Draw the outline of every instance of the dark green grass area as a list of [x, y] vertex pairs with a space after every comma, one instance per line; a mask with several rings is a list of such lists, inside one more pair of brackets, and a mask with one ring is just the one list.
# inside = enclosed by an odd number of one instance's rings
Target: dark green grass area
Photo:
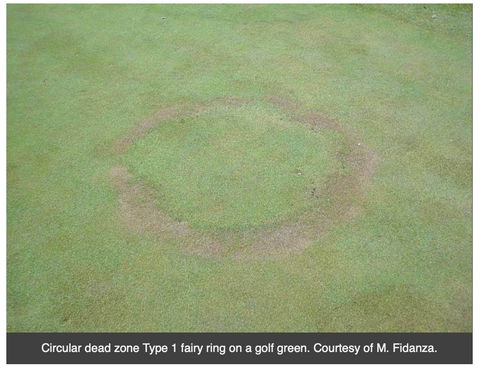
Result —
[[[472, 6], [447, 5], [205, 5], [201, 6], [149, 5], [7, 5], [7, 330], [17, 331], [472, 331]], [[354, 200], [360, 214], [339, 224], [305, 250], [284, 259], [209, 259], [187, 254], [175, 239], [164, 240], [133, 231], [123, 219], [109, 172], [118, 161], [125, 163], [136, 177], [149, 183], [159, 193], [159, 207], [201, 229], [261, 228], [284, 221], [313, 206], [303, 199], [309, 177], [323, 183], [340, 166], [332, 155], [343, 139], [330, 132], [314, 133], [291, 119], [277, 120], [285, 113], [260, 101], [273, 94], [334, 120], [376, 153], [379, 161], [364, 193]], [[119, 140], [162, 107], [187, 107], [225, 97], [253, 99], [246, 107], [214, 106], [197, 118], [174, 118], [153, 129], [120, 156], [112, 149]], [[250, 207], [260, 193], [264, 201], [256, 208]], [[286, 176], [298, 170], [307, 176]]]

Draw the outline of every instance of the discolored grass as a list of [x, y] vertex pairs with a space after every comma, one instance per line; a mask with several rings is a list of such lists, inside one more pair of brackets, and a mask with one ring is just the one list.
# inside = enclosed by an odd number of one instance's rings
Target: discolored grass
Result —
[[210, 230], [240, 231], [252, 228], [259, 229], [278, 225], [285, 221], [296, 219], [300, 213], [315, 208], [320, 200], [312, 191], [322, 189], [326, 180], [337, 172], [341, 165], [335, 157], [336, 148], [343, 146], [339, 138], [335, 141], [335, 135], [327, 131], [313, 132], [300, 123], [292, 122], [280, 111], [261, 103], [252, 103], [236, 108], [213, 105], [207, 112], [189, 117], [180, 117], [175, 120], [163, 121], [145, 137], [136, 141], [126, 154], [125, 161], [131, 173], [154, 188], [159, 195], [157, 202], [160, 209], [164, 210], [175, 219], [188, 222], [191, 227]]
[[[253, 99], [216, 99], [210, 105], [197, 104], [191, 109], [159, 110], [154, 116], [142, 122], [113, 147], [122, 155], [130, 144], [134, 148], [127, 152], [126, 161], [132, 171], [138, 173], [136, 180], [124, 165], [116, 165], [111, 171], [113, 183], [119, 194], [119, 206], [126, 221], [135, 231], [143, 231], [164, 239], [174, 235], [188, 253], [217, 258], [285, 257], [307, 248], [315, 238], [324, 237], [335, 224], [359, 215], [353, 199], [361, 197], [363, 188], [367, 186], [378, 159], [372, 150], [358, 142], [358, 137], [339, 124], [314, 112], [305, 113], [301, 105], [276, 96], [269, 96], [252, 105]], [[265, 103], [281, 108], [284, 112], [272, 111], [272, 106], [265, 112]], [[278, 207], [286, 205], [285, 211]]]

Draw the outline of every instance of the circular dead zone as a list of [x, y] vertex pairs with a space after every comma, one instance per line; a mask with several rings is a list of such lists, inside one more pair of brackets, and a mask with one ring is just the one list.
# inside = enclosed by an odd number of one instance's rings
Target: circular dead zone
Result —
[[156, 194], [156, 206], [177, 221], [188, 223], [189, 227], [209, 231], [242, 231], [253, 228], [258, 230], [278, 226], [287, 221], [297, 219], [300, 214], [319, 207], [326, 200], [322, 192], [328, 179], [342, 168], [334, 153], [342, 144], [342, 137], [330, 131], [313, 131], [300, 122], [291, 119], [277, 108], [264, 102], [253, 102], [239, 107], [229, 107], [222, 105], [213, 105], [203, 112], [164, 121], [132, 144], [125, 154], [124, 163], [135, 179], [149, 186]]
[[144, 121], [116, 144], [115, 149], [122, 161], [111, 170], [113, 184], [118, 192], [121, 212], [130, 226], [137, 230], [158, 236], [179, 238], [188, 252], [214, 258], [229, 256], [246, 257], [262, 255], [284, 256], [303, 249], [339, 221], [350, 218], [359, 212], [356, 203], [373, 170], [376, 157], [368, 147], [358, 145], [357, 138], [340, 125], [316, 113], [303, 110], [300, 105], [277, 97], [256, 100], [224, 98], [205, 104], [161, 110], [153, 117]]

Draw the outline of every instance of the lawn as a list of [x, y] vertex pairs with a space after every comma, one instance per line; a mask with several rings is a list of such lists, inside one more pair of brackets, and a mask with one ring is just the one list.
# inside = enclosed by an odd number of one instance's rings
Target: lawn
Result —
[[472, 331], [472, 5], [18, 5], [7, 5], [7, 330], [14, 332], [207, 332], [384, 332], [457, 332]]

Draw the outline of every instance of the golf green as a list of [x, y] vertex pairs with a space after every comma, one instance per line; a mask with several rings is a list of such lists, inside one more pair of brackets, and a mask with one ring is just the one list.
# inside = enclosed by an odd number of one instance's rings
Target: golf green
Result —
[[328, 131], [314, 132], [306, 125], [293, 121], [279, 110], [260, 103], [250, 103], [240, 107], [213, 106], [202, 113], [161, 122], [149, 133], [135, 142], [127, 152], [125, 160], [130, 173], [153, 188], [158, 194], [157, 206], [177, 220], [187, 222], [193, 227], [214, 230], [240, 230], [278, 225], [285, 221], [295, 220], [298, 215], [318, 206], [327, 180], [338, 171], [341, 165], [335, 156], [337, 149], [342, 147], [341, 138]]
[[472, 5], [440, 4], [372, 5], [46, 5], [10, 4], [7, 9], [7, 330], [15, 332], [458, 332], [472, 331], [472, 106]]

